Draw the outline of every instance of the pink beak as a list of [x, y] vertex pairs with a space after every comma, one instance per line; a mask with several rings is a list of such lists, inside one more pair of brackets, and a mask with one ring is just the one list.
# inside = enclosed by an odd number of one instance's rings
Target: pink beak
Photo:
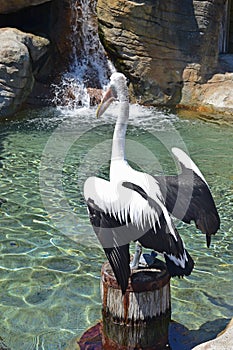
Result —
[[102, 100], [98, 107], [96, 114], [96, 116], [97, 118], [101, 116], [107, 109], [112, 102], [116, 100], [116, 99], [111, 88], [110, 86], [104, 95]]

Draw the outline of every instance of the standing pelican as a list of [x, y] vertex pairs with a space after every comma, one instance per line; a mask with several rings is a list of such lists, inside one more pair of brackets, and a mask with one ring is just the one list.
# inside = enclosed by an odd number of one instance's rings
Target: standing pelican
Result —
[[[168, 270], [171, 276], [182, 276], [191, 274], [194, 264], [193, 260], [185, 248], [181, 238], [173, 223], [169, 211], [185, 221], [195, 220], [198, 227], [205, 230], [208, 246], [210, 242], [210, 235], [216, 232], [219, 226], [219, 219], [215, 205], [205, 180], [199, 170], [186, 154], [177, 148], [173, 149], [173, 153], [179, 161], [183, 170], [181, 175], [167, 178], [155, 177], [132, 169], [126, 161], [125, 152], [125, 139], [129, 113], [129, 102], [127, 85], [125, 76], [120, 73], [113, 73], [110, 80], [110, 85], [97, 111], [97, 116], [101, 116], [113, 100], [119, 99], [119, 112], [115, 126], [112, 144], [112, 151], [110, 169], [110, 181], [95, 177], [91, 177], [86, 180], [84, 187], [84, 194], [87, 205], [92, 226], [103, 248], [123, 293], [126, 291], [130, 274], [130, 262], [129, 245], [130, 241], [139, 241], [144, 247], [153, 249], [164, 256]], [[192, 189], [189, 203], [185, 198], [187, 187], [201, 185], [198, 195], [196, 195], [197, 189]], [[209, 221], [204, 214], [215, 218], [214, 226], [209, 229]], [[196, 180], [189, 185], [187, 176], [191, 173]], [[202, 203], [203, 198], [211, 204]], [[180, 195], [179, 185], [183, 194]], [[204, 213], [198, 216], [200, 210]], [[186, 206], [183, 208], [182, 200]], [[187, 182], [182, 182], [184, 177]]]

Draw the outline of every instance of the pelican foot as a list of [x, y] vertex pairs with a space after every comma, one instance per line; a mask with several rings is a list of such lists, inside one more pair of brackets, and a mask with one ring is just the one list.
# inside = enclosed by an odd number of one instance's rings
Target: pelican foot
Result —
[[149, 267], [153, 265], [155, 262], [157, 255], [157, 253], [153, 251], [152, 250], [151, 254], [143, 254], [143, 257], [145, 261], [147, 266]]

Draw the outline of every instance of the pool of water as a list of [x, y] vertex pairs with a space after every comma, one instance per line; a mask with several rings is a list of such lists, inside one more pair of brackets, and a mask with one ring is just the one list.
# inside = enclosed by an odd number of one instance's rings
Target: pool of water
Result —
[[[110, 155], [111, 139], [115, 120], [114, 116], [117, 106], [113, 106], [105, 116], [97, 120], [94, 109], [70, 111], [51, 109], [32, 110], [19, 114], [15, 120], [5, 120], [0, 123], [0, 198], [5, 200], [0, 209], [1, 228], [0, 233], [0, 335], [12, 350], [56, 350], [65, 349], [71, 339], [82, 334], [85, 329], [95, 324], [99, 319], [101, 306], [99, 286], [101, 265], [105, 260], [104, 254], [93, 233], [89, 222], [83, 197], [83, 183], [88, 176], [95, 175], [107, 178]], [[215, 336], [226, 324], [233, 314], [233, 297], [232, 278], [233, 268], [232, 215], [233, 193], [233, 124], [225, 125], [210, 123], [196, 119], [191, 119], [183, 114], [181, 118], [171, 112], [132, 106], [130, 112], [131, 116], [127, 136], [127, 157], [133, 166], [153, 174], [172, 174], [178, 172], [171, 151], [172, 146], [179, 146], [188, 152], [204, 174], [210, 186], [221, 217], [221, 228], [213, 240], [209, 250], [205, 245], [205, 237], [197, 231], [194, 225], [190, 226], [177, 222], [177, 226], [189, 251], [196, 263], [193, 273], [188, 278], [172, 280], [172, 318], [185, 329], [187, 337], [184, 349], [188, 350], [193, 345]]]

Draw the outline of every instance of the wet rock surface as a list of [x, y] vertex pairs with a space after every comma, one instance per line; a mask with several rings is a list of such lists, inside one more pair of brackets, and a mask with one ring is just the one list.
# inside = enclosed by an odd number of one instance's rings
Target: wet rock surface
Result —
[[184, 70], [183, 77], [184, 85], [182, 91], [182, 95], [180, 103], [183, 107], [209, 112], [218, 112], [229, 115], [233, 113], [233, 100], [232, 96], [233, 84], [233, 55], [222, 55], [219, 60], [219, 64], [215, 74], [211, 75], [207, 81], [202, 82], [198, 65], [191, 65]]
[[38, 63], [48, 51], [49, 46], [49, 42], [47, 39], [27, 33], [24, 33], [16, 29], [10, 28], [2, 28], [0, 31], [0, 43], [1, 41], [0, 53], [0, 116], [7, 116], [11, 115], [19, 109], [26, 100], [33, 88]]

